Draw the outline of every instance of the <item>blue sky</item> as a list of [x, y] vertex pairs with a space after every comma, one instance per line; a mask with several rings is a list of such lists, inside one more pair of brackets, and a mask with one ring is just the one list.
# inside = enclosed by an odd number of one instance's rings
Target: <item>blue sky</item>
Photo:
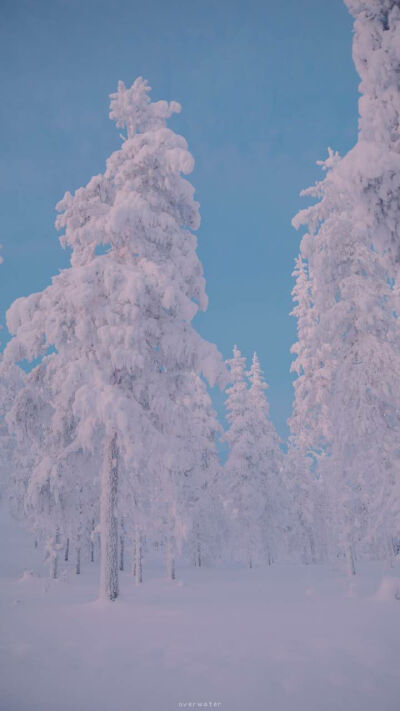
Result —
[[[54, 206], [67, 190], [75, 190], [104, 169], [105, 158], [121, 144], [116, 128], [108, 118], [108, 96], [121, 78], [129, 85], [140, 74], [153, 86], [152, 98], [180, 101], [183, 112], [169, 123], [172, 128], [186, 137], [197, 164], [191, 179], [201, 206], [202, 223], [199, 233], [199, 251], [204, 267], [210, 304], [207, 312], [196, 319], [196, 328], [228, 357], [235, 342], [248, 357], [256, 349], [268, 380], [272, 417], [281, 435], [285, 435], [292, 398], [289, 349], [296, 336], [296, 324], [291, 316], [291, 275], [300, 237], [291, 226], [291, 218], [304, 203], [298, 193], [320, 177], [315, 161], [326, 156], [328, 145], [344, 153], [356, 142], [358, 78], [351, 59], [352, 23], [342, 0], [107, 0], [2, 0], [0, 39], [1, 110], [0, 203], [3, 264], [0, 273], [0, 318], [15, 298], [45, 288], [53, 274], [68, 264], [68, 254], [61, 249], [54, 226]], [[3, 344], [8, 336], [5, 329], [1, 332]]]

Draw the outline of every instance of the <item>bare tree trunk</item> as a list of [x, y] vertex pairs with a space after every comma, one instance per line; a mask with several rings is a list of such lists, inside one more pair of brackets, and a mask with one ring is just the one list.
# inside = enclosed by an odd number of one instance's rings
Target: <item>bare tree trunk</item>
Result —
[[306, 526], [304, 530], [303, 551], [303, 560], [306, 565], [312, 564], [316, 564], [316, 559], [315, 544], [314, 537], [312, 531]]
[[168, 540], [166, 555], [166, 559], [167, 577], [171, 580], [175, 580], [175, 561], [173, 553], [173, 543], [171, 539]]
[[90, 541], [90, 559], [93, 564], [94, 561], [94, 538], [95, 522], [93, 518], [92, 521], [92, 527]]
[[55, 549], [53, 553], [51, 571], [51, 576], [54, 580], [58, 578], [58, 548], [60, 536], [58, 529], [57, 530], [55, 536], [55, 542], [56, 546]]
[[140, 530], [137, 526], [135, 529], [135, 562], [134, 566], [135, 572], [135, 580], [137, 586], [142, 582], [142, 547]]
[[197, 544], [196, 551], [197, 563], [198, 567], [201, 567], [202, 565], [201, 544], [200, 541], [199, 532], [197, 534]]
[[65, 553], [64, 558], [65, 562], [68, 562], [69, 558], [69, 547], [70, 541], [69, 536], [66, 540]]
[[273, 558], [271, 549], [269, 545], [267, 545], [267, 558], [268, 566], [271, 566], [273, 562]]
[[357, 575], [356, 574], [355, 561], [353, 547], [351, 543], [348, 543], [346, 549], [346, 555], [347, 569], [349, 576]]
[[387, 535], [386, 537], [387, 557], [387, 563], [389, 568], [393, 568], [394, 564], [394, 554], [393, 537]]
[[310, 547], [311, 561], [314, 565], [317, 562], [315, 544], [314, 535], [311, 529], [308, 529], [308, 534]]
[[78, 576], [81, 572], [81, 551], [80, 540], [80, 536], [77, 537], [76, 558], [76, 567], [75, 571]]
[[56, 553], [53, 557], [52, 562], [51, 576], [53, 579], [57, 579], [58, 575], [58, 556]]
[[101, 545], [100, 568], [100, 598], [114, 600], [118, 597], [119, 591], [118, 568], [118, 529], [117, 506], [118, 484], [118, 458], [117, 433], [108, 439], [106, 446], [105, 459], [102, 470], [101, 481], [100, 524]]
[[122, 571], [124, 570], [124, 537], [122, 534], [120, 537], [120, 553], [119, 570]]

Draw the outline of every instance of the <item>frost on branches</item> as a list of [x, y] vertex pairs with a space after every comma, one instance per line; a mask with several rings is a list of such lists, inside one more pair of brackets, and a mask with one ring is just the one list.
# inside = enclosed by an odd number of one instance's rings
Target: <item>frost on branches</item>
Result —
[[[192, 431], [192, 408], [209, 397], [199, 378], [205, 377], [211, 385], [223, 375], [223, 367], [216, 347], [202, 340], [190, 324], [197, 311], [206, 308], [205, 284], [193, 234], [200, 224], [198, 205], [193, 198], [194, 189], [182, 174], [191, 173], [194, 164], [185, 140], [166, 127], [166, 119], [181, 108], [174, 102], [150, 102], [148, 83], [139, 77], [128, 90], [121, 81], [111, 99], [111, 116], [126, 134], [121, 147], [108, 158], [105, 172], [59, 202], [57, 228], [64, 231], [61, 244], [71, 249], [71, 266], [53, 278], [50, 286], [42, 292], [16, 301], [8, 311], [7, 322], [13, 337], [6, 349], [5, 360], [16, 362], [41, 358], [40, 364], [31, 370], [18, 401], [19, 414], [13, 418], [17, 432], [29, 426], [33, 463], [27, 490], [33, 523], [51, 540], [53, 559], [58, 556], [58, 547], [73, 539], [76, 548], [97, 529], [101, 540], [101, 596], [114, 600], [118, 594], [118, 550], [121, 545], [120, 531], [137, 540], [137, 529], [163, 530], [171, 577], [175, 551], [185, 533], [180, 504], [187, 494], [188, 436]], [[30, 397], [34, 413], [24, 406]]]
[[400, 23], [400, 6], [398, 0], [344, 0], [354, 18], [354, 32], [353, 57], [356, 68], [361, 78], [359, 108], [359, 137], [356, 145], [346, 158], [348, 174], [358, 195], [355, 217], [360, 225], [373, 236], [373, 244], [386, 258], [386, 265], [391, 276], [397, 279], [400, 260], [399, 222], [400, 218]]

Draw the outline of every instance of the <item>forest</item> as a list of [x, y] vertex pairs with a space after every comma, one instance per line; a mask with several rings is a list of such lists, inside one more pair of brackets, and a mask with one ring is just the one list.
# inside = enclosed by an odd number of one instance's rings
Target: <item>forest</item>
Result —
[[[50, 580], [74, 579], [75, 591], [88, 570], [97, 581], [88, 598], [120, 605], [137, 585], [142, 603], [153, 595], [153, 566], [169, 581], [179, 582], [181, 569], [204, 569], [210, 595], [214, 584], [210, 570], [238, 569], [248, 576], [279, 568], [293, 571], [293, 583], [309, 569], [336, 571], [354, 587], [360, 571], [382, 563], [389, 576], [381, 589], [393, 601], [400, 598], [400, 579], [393, 577], [400, 551], [400, 291], [400, 6], [397, 0], [345, 0], [354, 18], [353, 57], [360, 81], [358, 142], [343, 157], [329, 147], [319, 182], [303, 191], [305, 207], [292, 220], [302, 239], [293, 272], [292, 315], [297, 324], [297, 340], [291, 348], [294, 394], [287, 441], [279, 437], [270, 415], [267, 378], [256, 352], [250, 363], [234, 343], [232, 356], [225, 362], [216, 345], [202, 338], [193, 324], [196, 314], [207, 309], [206, 283], [197, 249], [197, 230], [201, 241], [199, 206], [188, 178], [195, 165], [186, 140], [171, 129], [167, 121], [182, 109], [176, 101], [152, 100], [148, 82], [139, 76], [129, 88], [121, 81], [110, 99], [110, 115], [120, 135], [120, 147], [107, 158], [104, 172], [58, 202], [56, 226], [71, 262], [42, 291], [16, 299], [6, 314], [9, 336], [0, 361], [0, 397], [1, 498], [19, 529], [29, 532], [32, 557], [44, 560]], [[223, 391], [227, 426], [216, 412], [211, 389]], [[7, 270], [7, 252], [3, 249], [2, 271]], [[260, 701], [250, 708], [266, 709]]]

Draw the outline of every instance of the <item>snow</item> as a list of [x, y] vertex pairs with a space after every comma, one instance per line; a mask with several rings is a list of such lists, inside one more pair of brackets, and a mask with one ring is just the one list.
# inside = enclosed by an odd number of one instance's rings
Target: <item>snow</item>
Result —
[[220, 703], [219, 708], [234, 711], [343, 711], [398, 711], [400, 640], [400, 603], [395, 594], [398, 588], [400, 566], [390, 571], [381, 564], [363, 564], [351, 585], [341, 570], [326, 566], [279, 565], [249, 570], [243, 567], [199, 568], [177, 567], [177, 582], [165, 581], [162, 570], [152, 561], [145, 562], [143, 586], [134, 586], [130, 572], [121, 573], [121, 599], [114, 603], [96, 601], [98, 566], [86, 564], [80, 576], [74, 575], [72, 562], [68, 573], [59, 580], [50, 580], [30, 537], [2, 511], [0, 523], [1, 618], [0, 671], [1, 708], [10, 711], [153, 711], [178, 709], [180, 703]]

